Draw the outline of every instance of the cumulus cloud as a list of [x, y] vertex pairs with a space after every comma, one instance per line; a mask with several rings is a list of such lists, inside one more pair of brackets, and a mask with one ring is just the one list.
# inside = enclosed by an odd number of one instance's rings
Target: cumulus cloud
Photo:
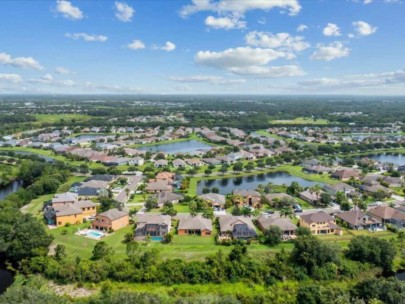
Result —
[[196, 54], [195, 59], [196, 63], [220, 69], [226, 70], [234, 74], [241, 75], [245, 75], [261, 77], [277, 77], [298, 76], [304, 74], [300, 67], [293, 65], [271, 67], [267, 65], [272, 61], [283, 58], [284, 60], [289, 55], [285, 52], [272, 49], [255, 48], [249, 47], [239, 47], [227, 49], [221, 52], [204, 51], [200, 51]]
[[298, 32], [302, 32], [308, 29], [308, 26], [304, 24], [300, 24], [297, 28], [296, 31]]
[[350, 54], [350, 49], [346, 47], [345, 47], [343, 43], [338, 41], [336, 41], [326, 45], [324, 44], [317, 44], [317, 50], [312, 54], [311, 59], [315, 60], [326, 61], [330, 61], [334, 60], [338, 58], [346, 57]]
[[119, 20], [124, 22], [128, 22], [132, 21], [132, 18], [135, 12], [134, 8], [123, 2], [120, 2], [116, 1], [115, 4], [115, 11], [116, 9], [115, 15]]
[[69, 69], [62, 67], [57, 67], [55, 70], [56, 73], [58, 74], [65, 75], [70, 73]]
[[156, 49], [162, 50], [168, 52], [174, 51], [176, 49], [176, 45], [173, 43], [169, 41], [167, 41], [164, 46], [160, 47], [156, 47]]
[[226, 79], [222, 77], [218, 76], [204, 75], [196, 75], [192, 76], [171, 76], [169, 79], [173, 81], [185, 83], [208, 83], [216, 85], [232, 85], [244, 83], [247, 81], [244, 79]]
[[220, 17], [208, 16], [205, 20], [205, 25], [206, 25], [211, 28], [216, 29], [223, 29], [227, 30], [234, 29], [241, 29], [246, 27], [246, 22], [241, 20], [240, 18], [236, 16], [228, 17]]
[[0, 82], [4, 82], [15, 83], [19, 83], [23, 81], [22, 77], [20, 75], [16, 74], [4, 74], [0, 73]]
[[81, 39], [87, 42], [106, 42], [108, 38], [107, 36], [101, 35], [93, 35], [85, 33], [76, 33], [70, 34], [72, 33], [67, 33], [66, 32], [65, 37], [77, 40]]
[[14, 57], [14, 58], [10, 55], [6, 53], [0, 53], [0, 64], [24, 68], [30, 68], [39, 70], [43, 69], [43, 68], [38, 61], [31, 57]]
[[355, 21], [357, 22], [353, 22], [353, 27], [354, 25], [355, 30], [359, 35], [364, 36], [368, 36], [376, 32], [377, 31], [377, 27], [375, 27], [363, 21]]
[[298, 0], [252, 0], [246, 1], [224, 0], [192, 0], [191, 4], [183, 6], [180, 12], [181, 17], [186, 17], [195, 13], [205, 11], [210, 11], [218, 13], [222, 15], [229, 14], [238, 14], [242, 15], [248, 11], [253, 10], [259, 10], [257, 9], [268, 11], [275, 8], [285, 9], [288, 10], [290, 15], [295, 15], [299, 13], [301, 9], [301, 7]]
[[363, 3], [365, 5], [369, 4], [373, 2], [373, 0], [364, 0]]
[[264, 32], [252, 31], [245, 36], [245, 40], [248, 45], [257, 46], [257, 47], [278, 49], [293, 52], [299, 52], [304, 50], [311, 46], [310, 44], [304, 40], [304, 37], [298, 36], [292, 36], [288, 33], [281, 33], [273, 34], [268, 32]]
[[133, 40], [131, 43], [127, 44], [127, 46], [129, 49], [136, 50], [143, 49], [145, 48], [145, 44], [140, 40]]
[[77, 7], [73, 6], [71, 2], [70, 1], [62, 0], [57, 0], [55, 11], [60, 14], [65, 18], [73, 20], [78, 20], [83, 19], [84, 16], [82, 11]]
[[326, 27], [324, 27], [323, 31], [323, 35], [328, 36], [341, 36], [340, 29], [337, 25], [332, 23], [328, 23]]

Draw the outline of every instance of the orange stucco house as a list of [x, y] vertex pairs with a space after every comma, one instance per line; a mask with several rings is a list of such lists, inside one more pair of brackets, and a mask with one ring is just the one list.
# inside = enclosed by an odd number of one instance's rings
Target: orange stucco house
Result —
[[119, 210], [120, 209], [114, 208], [99, 214], [96, 217], [92, 224], [92, 228], [94, 229], [106, 231], [111, 231], [109, 230], [115, 231], [125, 227], [129, 225], [129, 216], [128, 212]]

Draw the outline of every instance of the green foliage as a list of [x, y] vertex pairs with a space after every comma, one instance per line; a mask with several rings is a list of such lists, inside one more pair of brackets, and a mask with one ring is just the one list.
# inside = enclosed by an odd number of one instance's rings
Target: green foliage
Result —
[[271, 226], [266, 230], [264, 232], [264, 243], [270, 246], [274, 246], [278, 245], [281, 241], [282, 233], [281, 229], [277, 226]]
[[383, 268], [384, 270], [389, 271], [392, 269], [393, 263], [396, 253], [396, 249], [394, 245], [390, 242], [386, 240], [367, 236], [358, 236], [353, 238], [349, 244], [349, 248], [347, 253], [347, 257], [354, 260], [366, 263], [370, 263]]
[[101, 242], [96, 243], [92, 253], [92, 260], [98, 260], [106, 258], [113, 254], [113, 250], [108, 244], [103, 241], [99, 241]]

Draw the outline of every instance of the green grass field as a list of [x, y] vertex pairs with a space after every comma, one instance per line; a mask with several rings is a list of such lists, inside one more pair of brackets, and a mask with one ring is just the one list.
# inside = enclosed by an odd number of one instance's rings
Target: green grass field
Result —
[[90, 119], [90, 117], [86, 115], [82, 114], [34, 114], [35, 117], [38, 123], [54, 123], [61, 122], [62, 120], [66, 122], [71, 122], [76, 121], [76, 122], [88, 120]]
[[310, 125], [325, 125], [329, 123], [329, 121], [325, 119], [315, 119], [307, 117], [298, 117], [292, 120], [274, 120], [269, 122], [272, 124], [286, 124], [297, 125], [301, 124]]

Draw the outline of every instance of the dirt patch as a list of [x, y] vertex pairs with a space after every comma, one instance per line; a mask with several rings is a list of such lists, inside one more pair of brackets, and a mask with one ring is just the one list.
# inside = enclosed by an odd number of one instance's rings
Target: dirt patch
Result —
[[56, 294], [62, 296], [68, 296], [72, 298], [80, 298], [89, 297], [93, 295], [97, 292], [97, 289], [91, 289], [82, 287], [78, 287], [74, 285], [70, 284], [66, 285], [59, 285], [49, 281], [48, 285], [50, 290], [51, 290]]

